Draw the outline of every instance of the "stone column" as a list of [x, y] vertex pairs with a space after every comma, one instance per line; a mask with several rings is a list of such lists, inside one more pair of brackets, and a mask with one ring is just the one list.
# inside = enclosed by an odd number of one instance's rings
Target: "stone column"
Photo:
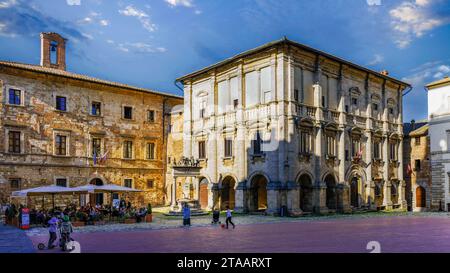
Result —
[[403, 138], [401, 138], [399, 142], [398, 149], [398, 159], [399, 163], [398, 170], [398, 178], [400, 182], [399, 189], [401, 189], [401, 195], [399, 191], [399, 202], [401, 206], [402, 209], [407, 209], [406, 194], [406, 184], [404, 180], [404, 175], [403, 150]]
[[301, 203], [300, 196], [300, 191], [299, 186], [296, 182], [291, 181], [286, 184], [287, 196], [287, 208], [290, 214], [293, 215], [299, 215], [303, 212], [300, 208], [300, 201]]
[[386, 209], [392, 209], [391, 195], [391, 191], [390, 189], [391, 185], [389, 175], [389, 160], [388, 149], [389, 139], [387, 134], [386, 134], [383, 139], [383, 160], [384, 158], [383, 173], [384, 184], [383, 191], [383, 207], [384, 205]]
[[266, 212], [271, 215], [277, 215], [279, 214], [280, 204], [280, 195], [281, 183], [279, 182], [269, 182], [267, 186], [267, 205], [268, 207]]
[[215, 208], [220, 209], [219, 198], [219, 190], [218, 183], [210, 183], [209, 185], [208, 183], [208, 188], [209, 192], [208, 197], [208, 205], [207, 209], [209, 210], [213, 210]]
[[340, 202], [338, 202], [338, 211], [344, 213], [351, 213], [352, 211], [349, 201], [349, 187], [348, 185], [344, 183], [340, 183], [337, 187]]
[[326, 190], [327, 188], [325, 183], [319, 182], [314, 186], [314, 203], [313, 210], [315, 213], [326, 214], [328, 213], [328, 209], [326, 205]]
[[238, 183], [235, 193], [235, 206], [234, 211], [240, 213], [244, 213], [248, 211], [246, 203], [246, 197], [245, 199], [246, 193], [246, 181], [242, 181]]
[[366, 171], [367, 181], [365, 181], [365, 185], [363, 185], [363, 190], [365, 190], [365, 200], [366, 205], [369, 209], [371, 208], [375, 205], [374, 198], [375, 198], [373, 189], [371, 185], [373, 184], [372, 179], [372, 157], [373, 150], [372, 152], [373, 147], [372, 134], [370, 130], [366, 130], [365, 134], [367, 139], [366, 146], [365, 163], [368, 164]]

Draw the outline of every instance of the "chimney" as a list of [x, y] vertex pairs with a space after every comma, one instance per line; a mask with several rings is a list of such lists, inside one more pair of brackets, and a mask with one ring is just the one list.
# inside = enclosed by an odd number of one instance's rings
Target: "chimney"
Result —
[[55, 69], [66, 70], [65, 50], [66, 46], [66, 39], [56, 33], [50, 32], [48, 33], [41, 33], [40, 38], [41, 36], [41, 60], [40, 65], [44, 67], [55, 68]]
[[389, 75], [389, 72], [387, 70], [383, 70], [379, 72], [381, 73], [380, 74], [387, 76]]

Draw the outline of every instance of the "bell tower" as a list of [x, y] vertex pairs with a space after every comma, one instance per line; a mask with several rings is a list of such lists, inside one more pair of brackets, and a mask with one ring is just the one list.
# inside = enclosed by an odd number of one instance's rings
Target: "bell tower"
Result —
[[46, 33], [44, 32], [40, 34], [41, 40], [41, 63], [40, 61], [41, 66], [46, 67], [64, 70], [66, 70], [66, 62], [65, 57], [66, 41], [63, 37], [56, 33], [50, 32]]

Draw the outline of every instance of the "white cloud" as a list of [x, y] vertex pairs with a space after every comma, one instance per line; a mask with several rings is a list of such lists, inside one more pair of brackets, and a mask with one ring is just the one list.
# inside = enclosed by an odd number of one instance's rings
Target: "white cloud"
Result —
[[193, 7], [193, 0], [165, 0], [170, 6], [174, 7], [178, 6]]
[[101, 21], [99, 22], [101, 26], [108, 26], [109, 25], [109, 21], [104, 19], [103, 20], [99, 20]]
[[375, 54], [373, 58], [373, 59], [367, 64], [371, 66], [376, 65], [384, 61], [384, 59], [383, 55], [379, 54]]
[[86, 17], [80, 20], [78, 20], [78, 23], [81, 24], [88, 24], [93, 22], [93, 19], [89, 17]]
[[380, 6], [381, 4], [381, 0], [366, 0], [367, 4], [370, 6]]
[[82, 33], [82, 35], [85, 39], [86, 38], [90, 40], [93, 40], [95, 38], [91, 35], [86, 33]]
[[195, 10], [194, 14], [195, 13], [197, 15], [203, 14], [202, 13], [202, 11], [200, 10]]
[[124, 52], [146, 53], [163, 53], [167, 51], [167, 49], [163, 47], [156, 47], [146, 43], [141, 42], [137, 42], [135, 43], [124, 43], [118, 44], [118, 49]]
[[78, 6], [81, 5], [81, 0], [66, 0], [66, 3], [71, 6], [78, 5]]
[[416, 5], [421, 6], [426, 6], [430, 4], [431, 2], [431, 0], [417, 0], [415, 1]]
[[153, 23], [151, 21], [148, 14], [147, 14], [143, 11], [136, 8], [131, 5], [122, 10], [119, 10], [119, 13], [126, 16], [136, 17], [144, 28], [149, 31], [152, 32], [156, 30], [156, 25]]
[[403, 78], [404, 81], [410, 83], [413, 87], [417, 88], [421, 88], [427, 84], [437, 79], [442, 78], [450, 73], [450, 64], [442, 64], [442, 61], [435, 61], [433, 62], [429, 62], [422, 65], [417, 68], [412, 70], [413, 74]]
[[9, 8], [15, 5], [18, 2], [15, 0], [8, 0], [6, 1], [0, 1], [0, 8]]
[[399, 48], [405, 48], [411, 43], [414, 38], [422, 37], [424, 34], [445, 23], [444, 19], [432, 14], [431, 10], [427, 9], [431, 2], [431, 0], [416, 0], [416, 3], [408, 2], [402, 2], [400, 5], [389, 11], [390, 16], [392, 20], [391, 23], [392, 27], [397, 34], [395, 40], [395, 42]]

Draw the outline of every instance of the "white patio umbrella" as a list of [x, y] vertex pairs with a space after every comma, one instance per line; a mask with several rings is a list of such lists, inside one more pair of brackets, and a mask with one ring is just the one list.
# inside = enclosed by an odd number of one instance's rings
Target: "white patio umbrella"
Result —
[[75, 188], [65, 187], [53, 185], [49, 186], [44, 186], [35, 188], [31, 188], [12, 192], [11, 198], [12, 197], [20, 197], [39, 196], [52, 195], [52, 199], [53, 207], [54, 209], [54, 196], [57, 195], [63, 195], [84, 194], [88, 192], [89, 191], [81, 189]]

